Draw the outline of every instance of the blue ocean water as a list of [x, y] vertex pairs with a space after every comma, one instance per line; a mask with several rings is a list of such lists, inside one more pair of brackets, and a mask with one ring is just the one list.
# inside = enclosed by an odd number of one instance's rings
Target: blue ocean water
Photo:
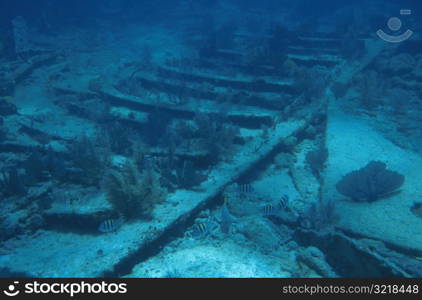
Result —
[[0, 277], [235, 277], [422, 277], [422, 110], [422, 5], [420, 1], [248, 0], [173, 0], [169, 1], [131, 0], [52, 1], [0, 0]]

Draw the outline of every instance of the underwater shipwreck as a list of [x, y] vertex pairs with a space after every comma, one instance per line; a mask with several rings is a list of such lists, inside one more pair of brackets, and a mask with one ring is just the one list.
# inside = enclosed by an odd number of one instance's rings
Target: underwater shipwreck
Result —
[[123, 20], [121, 1], [110, 1], [88, 22], [62, 24], [45, 14], [52, 27], [41, 26], [23, 13], [12, 16], [8, 27], [1, 27], [0, 52], [0, 277], [130, 277], [155, 278], [198, 277], [422, 277], [422, 26], [412, 22], [414, 35], [402, 43], [389, 43], [376, 35], [378, 16], [386, 23], [390, 14], [379, 12], [375, 21], [370, 6], [362, 12], [338, 5], [329, 18], [308, 16], [292, 3], [262, 15], [262, 7], [228, 1], [214, 1], [210, 11], [210, 1], [175, 1], [166, 8], [150, 4], [150, 13]]

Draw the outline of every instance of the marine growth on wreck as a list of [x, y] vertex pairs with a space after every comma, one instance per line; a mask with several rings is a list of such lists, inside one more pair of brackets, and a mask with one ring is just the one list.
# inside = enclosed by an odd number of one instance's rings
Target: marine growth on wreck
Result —
[[235, 277], [422, 277], [422, 130], [422, 23], [413, 12], [422, 7], [420, 3], [396, 3], [392, 1], [292, 1], [188, 0], [154, 1], [149, 0], [35, 1], [0, 1], [0, 277], [121, 277], [162, 278]]

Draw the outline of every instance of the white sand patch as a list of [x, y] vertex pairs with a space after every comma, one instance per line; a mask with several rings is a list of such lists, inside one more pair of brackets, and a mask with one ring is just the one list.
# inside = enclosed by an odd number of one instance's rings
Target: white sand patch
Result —
[[[420, 232], [422, 225], [422, 219], [414, 215], [410, 209], [415, 202], [422, 202], [422, 158], [416, 154], [398, 147], [382, 136], [362, 120], [355, 116], [346, 115], [331, 107], [329, 114], [327, 134], [327, 147], [329, 151], [329, 157], [326, 171], [324, 191], [324, 198], [337, 200], [340, 214], [340, 227], [369, 237], [379, 239], [393, 243], [399, 246], [415, 249], [422, 250], [422, 236]], [[389, 169], [405, 175], [405, 182], [400, 193], [386, 199], [381, 199], [372, 203], [359, 203], [348, 201], [336, 191], [335, 185], [343, 176], [352, 171], [363, 167], [372, 160], [384, 161]]]
[[249, 248], [239, 246], [230, 241], [225, 241], [217, 246], [213, 245], [199, 245], [195, 247], [185, 249], [164, 255], [159, 255], [137, 265], [128, 277], [157, 277], [174, 276], [178, 274], [184, 277], [192, 278], [199, 277], [203, 278], [214, 277], [246, 278], [267, 277], [291, 277], [290, 273], [286, 272], [281, 269], [281, 259], [269, 256], [265, 256]]

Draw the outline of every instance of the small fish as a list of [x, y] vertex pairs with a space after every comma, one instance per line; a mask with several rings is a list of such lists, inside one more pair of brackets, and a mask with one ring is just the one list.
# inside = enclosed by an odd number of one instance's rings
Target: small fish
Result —
[[123, 218], [119, 217], [121, 218], [113, 219], [108, 219], [104, 221], [99, 225], [98, 230], [103, 233], [108, 233], [113, 232], [117, 230], [122, 226], [124, 222]]
[[237, 191], [239, 195], [244, 196], [248, 194], [251, 194], [254, 190], [250, 183], [246, 184], [237, 184]]
[[188, 233], [188, 236], [196, 238], [203, 238], [216, 229], [217, 224], [213, 224], [212, 222], [203, 222], [199, 223], [196, 223]]
[[195, 224], [190, 232], [190, 235], [193, 237], [199, 237], [206, 236], [208, 233], [209, 232], [207, 224], [203, 223], [198, 223], [196, 224]]
[[286, 210], [290, 210], [289, 205], [288, 207], [289, 199], [288, 195], [285, 194], [284, 193], [279, 201], [279, 205], [285, 209]]
[[277, 207], [272, 204], [268, 204], [266, 205], [262, 208], [262, 212], [264, 216], [268, 216], [277, 214], [278, 212], [278, 211]]
[[265, 216], [273, 216], [281, 213], [284, 211], [285, 211], [289, 210], [288, 203], [288, 196], [284, 194], [278, 202], [274, 204], [268, 204], [266, 205], [262, 208], [264, 217]]

